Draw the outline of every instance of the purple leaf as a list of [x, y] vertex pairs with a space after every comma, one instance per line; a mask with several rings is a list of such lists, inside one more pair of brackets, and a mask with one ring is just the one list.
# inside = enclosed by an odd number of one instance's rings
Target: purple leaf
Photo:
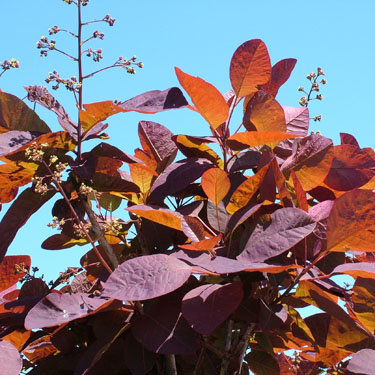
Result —
[[191, 183], [200, 177], [206, 169], [212, 168], [213, 164], [204, 159], [188, 158], [170, 165], [166, 168], [155, 181], [150, 192], [150, 200], [153, 202], [161, 202], [168, 196], [184, 189]]
[[109, 299], [97, 298], [91, 298], [86, 294], [80, 293], [70, 294], [50, 293], [36, 304], [28, 313], [25, 320], [25, 329], [32, 329], [56, 326], [70, 321], [84, 317], [94, 312], [105, 304], [109, 302]]
[[155, 160], [159, 162], [170, 156], [177, 151], [177, 148], [173, 140], [172, 141], [173, 133], [169, 129], [162, 125], [151, 121], [140, 121], [138, 127], [138, 132], [139, 136], [142, 146], [145, 151], [149, 151], [153, 156]]
[[352, 356], [348, 363], [346, 368], [348, 375], [352, 375], [356, 374], [361, 375], [373, 375], [374, 371], [375, 350], [369, 349], [362, 349], [356, 353], [352, 354]]
[[126, 301], [130, 300], [135, 301], [151, 299], [171, 292], [177, 289], [185, 283], [190, 276], [192, 271], [190, 266], [183, 262], [173, 257], [163, 254], [154, 254], [156, 255], [143, 256], [128, 260], [117, 267], [104, 284], [104, 290], [102, 295], [121, 300]]
[[218, 216], [217, 214], [215, 204], [209, 200], [207, 202], [207, 219], [210, 226], [216, 230], [219, 230], [218, 223], [219, 220], [220, 230], [221, 231], [223, 231], [226, 227], [229, 220], [231, 216], [227, 211], [225, 207], [224, 201], [220, 201], [217, 207], [218, 212]]
[[171, 109], [176, 109], [186, 107], [188, 103], [180, 89], [176, 87], [173, 87], [162, 91], [158, 90], [150, 91], [146, 92], [121, 103], [117, 103], [118, 106], [126, 110], [139, 112], [146, 113], [155, 113]]
[[34, 131], [22, 131], [14, 130], [0, 134], [0, 157], [15, 151], [33, 140], [41, 135], [42, 133]]
[[142, 375], [146, 374], [151, 370], [155, 363], [156, 358], [155, 354], [147, 350], [139, 343], [135, 339], [130, 331], [125, 338], [124, 351], [124, 360], [126, 367], [130, 370], [132, 375]]
[[101, 173], [94, 173], [92, 177], [92, 187], [96, 190], [100, 192], [113, 192], [130, 193], [128, 192], [138, 193], [140, 190], [138, 186], [135, 183], [127, 181], [115, 175], [111, 176], [107, 174]]
[[290, 249], [307, 236], [315, 229], [316, 223], [307, 213], [300, 209], [296, 208], [284, 208], [274, 211], [270, 216], [270, 222], [266, 224], [259, 222], [249, 239], [244, 250], [236, 259], [245, 262], [260, 262], [281, 254]]
[[210, 284], [201, 286], [192, 290], [185, 295], [182, 302], [182, 313], [185, 318], [193, 329], [199, 333], [206, 335], [210, 334], [234, 312], [241, 302], [243, 297], [242, 282], [235, 282], [223, 285], [217, 284]]
[[163, 297], [157, 300], [150, 305], [146, 305], [144, 310], [144, 315], [135, 316], [131, 321], [131, 332], [139, 343], [152, 352], [162, 354], [174, 354], [189, 355], [196, 352], [198, 335], [188, 324], [181, 313], [181, 299], [175, 296], [175, 292], [173, 294]]
[[328, 218], [334, 203], [334, 200], [326, 200], [322, 202], [321, 202], [314, 206], [309, 209], [308, 213], [312, 218], [314, 220], [317, 222], [325, 219]]
[[307, 107], [295, 107], [283, 106], [287, 128], [287, 133], [300, 135], [302, 137], [307, 136], [309, 125], [309, 111]]
[[232, 232], [240, 225], [245, 221], [251, 216], [258, 211], [258, 210], [262, 205], [262, 203], [258, 204], [251, 204], [244, 207], [235, 212], [230, 218], [227, 225], [226, 230], [228, 233]]
[[72, 121], [64, 108], [48, 91], [44, 86], [33, 86], [25, 87], [28, 94], [27, 96], [30, 101], [37, 103], [53, 112], [57, 115], [59, 124], [76, 140], [78, 139], [77, 134], [78, 125]]
[[44, 196], [35, 192], [33, 188], [26, 188], [14, 201], [2, 219], [0, 223], [1, 242], [0, 243], [0, 262], [4, 257], [8, 248], [12, 242], [18, 231], [36, 211], [57, 193], [53, 190], [48, 191]]
[[258, 166], [259, 160], [261, 153], [258, 151], [249, 150], [251, 151], [241, 152], [236, 154], [228, 160], [228, 170], [231, 172], [239, 171], [240, 170], [253, 168]]
[[205, 239], [205, 230], [200, 220], [195, 217], [188, 216], [184, 216], [184, 217], [181, 221], [181, 227], [184, 234], [194, 242], [198, 242]]
[[1, 373], [3, 375], [18, 375], [22, 369], [23, 363], [22, 359], [17, 349], [14, 345], [9, 342], [4, 340], [0, 340], [0, 351]]
[[269, 306], [261, 299], [260, 303], [259, 320], [260, 327], [264, 331], [274, 330], [280, 328], [286, 321], [288, 317], [288, 313], [282, 305]]

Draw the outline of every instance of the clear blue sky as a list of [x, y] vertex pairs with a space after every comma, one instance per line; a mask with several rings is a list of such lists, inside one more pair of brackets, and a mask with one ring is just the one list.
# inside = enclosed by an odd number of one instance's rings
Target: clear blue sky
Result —
[[[114, 28], [104, 24], [95, 24], [87, 28], [88, 34], [96, 29], [105, 33], [105, 41], [95, 40], [90, 46], [103, 49], [102, 66], [109, 65], [119, 56], [130, 57], [136, 54], [146, 66], [132, 77], [119, 69], [107, 71], [88, 82], [84, 94], [84, 103], [113, 99], [125, 100], [148, 90], [163, 89], [178, 85], [174, 72], [174, 65], [192, 75], [198, 75], [216, 86], [223, 93], [230, 89], [228, 69], [231, 57], [236, 48], [246, 40], [260, 38], [266, 43], [273, 64], [284, 58], [294, 57], [299, 61], [290, 79], [281, 89], [277, 98], [282, 105], [297, 106], [301, 94], [297, 90], [297, 86], [307, 86], [306, 75], [320, 65], [326, 74], [327, 84], [323, 89], [324, 101], [311, 104], [310, 115], [323, 114], [322, 123], [311, 123], [311, 130], [318, 130], [338, 144], [340, 131], [354, 134], [362, 147], [375, 147], [373, 107], [375, 80], [374, 70], [375, 66], [374, 26], [375, 2], [371, 0], [361, 0], [355, 3], [348, 0], [319, 0], [315, 1], [273, 0], [264, 1], [242, 0], [227, 1], [221, 0], [160, 1], [92, 0], [84, 10], [84, 20], [102, 17], [108, 13], [117, 19]], [[50, 53], [49, 58], [40, 58], [35, 44], [42, 35], [48, 36], [48, 28], [55, 25], [75, 31], [76, 17], [74, 6], [65, 4], [62, 0], [20, 0], [16, 2], [2, 1], [0, 17], [0, 61], [14, 57], [20, 61], [20, 69], [8, 72], [0, 80], [0, 89], [21, 97], [25, 96], [24, 85], [43, 84], [48, 72], [55, 69], [63, 76], [77, 75], [74, 64], [58, 53]], [[11, 246], [8, 254], [31, 253], [34, 266], [38, 266], [48, 282], [69, 265], [76, 266], [85, 249], [77, 248], [52, 252], [40, 249], [41, 242], [55, 232], [45, 226], [51, 219], [50, 206], [46, 206], [25, 225]], [[137, 129], [138, 120], [148, 119], [164, 124], [177, 134], [208, 135], [208, 128], [204, 120], [189, 110], [179, 110], [155, 115], [121, 114], [109, 119], [110, 142], [130, 153], [138, 146]], [[62, 87], [55, 95], [75, 118], [73, 99]], [[67, 35], [56, 34], [57, 47], [74, 53], [76, 49]], [[37, 111], [54, 131], [60, 130], [54, 115], [37, 106]], [[85, 73], [99, 67], [88, 61]], [[8, 208], [4, 205], [2, 213]]]

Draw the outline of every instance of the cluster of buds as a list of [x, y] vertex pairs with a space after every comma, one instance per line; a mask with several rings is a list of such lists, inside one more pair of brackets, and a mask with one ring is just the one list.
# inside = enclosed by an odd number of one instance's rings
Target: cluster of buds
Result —
[[113, 220], [110, 222], [105, 222], [104, 224], [104, 228], [106, 232], [111, 232], [115, 235], [119, 235], [123, 228], [122, 224], [120, 224], [118, 220]]
[[93, 38], [98, 38], [102, 40], [104, 39], [104, 33], [100, 32], [97, 30], [96, 29], [93, 33], [93, 37], [92, 35]]
[[[81, 226], [77, 224], [73, 224], [74, 232], [75, 235], [81, 238], [86, 238], [85, 232], [84, 231]], [[86, 231], [90, 230], [91, 226], [92, 226], [91, 223], [86, 223], [83, 225]]]
[[37, 162], [41, 162], [43, 158], [44, 154], [44, 150], [48, 147], [48, 143], [43, 143], [39, 145], [37, 142], [33, 142], [30, 146], [26, 148], [25, 153], [26, 157], [30, 160]]
[[60, 30], [60, 28], [59, 27], [55, 25], [56, 26], [52, 26], [54, 27], [48, 29], [49, 35], [57, 34]]
[[[309, 92], [305, 91], [304, 87], [299, 87], [297, 91], [303, 92], [307, 96], [302, 96], [299, 101], [300, 106], [308, 107], [309, 102], [312, 100], [323, 100], [323, 94], [319, 93], [313, 96], [313, 92], [320, 92], [320, 85], [324, 85], [328, 82], [325, 78], [321, 78], [319, 82], [318, 81], [319, 77], [324, 76], [325, 74], [320, 66], [319, 68], [318, 66], [316, 74], [314, 71], [310, 73], [305, 77], [310, 81], [311, 85]], [[322, 120], [322, 115], [317, 115], [312, 118], [315, 122]]]
[[42, 196], [46, 194], [48, 190], [48, 187], [46, 183], [43, 183], [43, 177], [35, 176], [32, 179], [32, 181], [34, 185], [34, 191], [37, 193], [41, 194]]
[[84, 195], [88, 196], [87, 195], [94, 192], [94, 189], [93, 188], [88, 186], [83, 183], [82, 182], [79, 189], [79, 193], [83, 195]]
[[103, 58], [102, 53], [103, 52], [101, 48], [94, 50], [90, 48], [86, 51], [86, 56], [88, 57], [92, 57], [94, 62], [98, 62]]
[[23, 273], [27, 273], [29, 272], [29, 268], [24, 262], [20, 262], [22, 263], [16, 264], [14, 266], [14, 274]]
[[3, 69], [3, 71], [0, 75], [0, 76], [7, 70], [14, 68], [19, 68], [19, 61], [13, 58], [10, 60], [5, 60], [1, 63], [0, 64], [1, 69]]
[[56, 84], [52, 86], [53, 90], [57, 90], [59, 88], [60, 84], [63, 84], [66, 88], [67, 90], [71, 91], [78, 92], [79, 90], [82, 86], [81, 82], [78, 82], [76, 77], [74, 76], [73, 76], [69, 79], [65, 79], [60, 77], [56, 70], [54, 71], [49, 73], [48, 77], [44, 80], [48, 83], [53, 82], [57, 83]]
[[128, 59], [126, 59], [121, 56], [118, 59], [114, 65], [114, 66], [118, 66], [123, 68], [126, 69], [127, 73], [131, 74], [135, 74], [136, 72], [134, 68], [134, 65], [138, 66], [139, 68], [143, 68], [144, 66], [143, 62], [137, 62], [137, 57], [135, 54], [132, 58]]
[[63, 225], [67, 222], [63, 219], [59, 220], [58, 217], [54, 216], [51, 222], [47, 224], [47, 226], [53, 228], [57, 228], [58, 230], [62, 230], [63, 228], [62, 229]]
[[106, 22], [110, 25], [108, 26], [113, 26], [115, 21], [115, 18], [111, 18], [109, 14], [108, 14], [102, 19], [105, 23]]
[[40, 55], [41, 57], [45, 56], [45, 58], [48, 54], [48, 50], [54, 50], [55, 48], [56, 41], [52, 39], [50, 41], [47, 37], [43, 36], [42, 36], [38, 42], [36, 44], [38, 49], [41, 49]]

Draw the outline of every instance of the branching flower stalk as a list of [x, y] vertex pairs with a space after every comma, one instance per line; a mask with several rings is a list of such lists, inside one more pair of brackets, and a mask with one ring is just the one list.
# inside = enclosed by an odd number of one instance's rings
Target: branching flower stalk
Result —
[[7, 59], [0, 63], [0, 67], [2, 70], [0, 73], [0, 77], [7, 71], [13, 68], [19, 68], [19, 61], [14, 58], [13, 58], [10, 60]]

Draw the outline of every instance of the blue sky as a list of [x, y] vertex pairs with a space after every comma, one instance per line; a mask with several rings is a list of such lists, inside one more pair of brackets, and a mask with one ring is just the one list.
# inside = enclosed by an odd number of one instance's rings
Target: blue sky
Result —
[[[103, 59], [100, 66], [110, 65], [119, 56], [130, 57], [135, 54], [146, 65], [132, 77], [120, 69], [109, 70], [88, 81], [84, 91], [84, 103], [113, 99], [126, 100], [145, 91], [179, 86], [174, 71], [174, 65], [192, 75], [198, 75], [214, 85], [223, 93], [230, 89], [229, 74], [229, 63], [234, 50], [246, 40], [260, 38], [266, 43], [273, 64], [284, 58], [295, 57], [298, 61], [290, 79], [281, 89], [277, 98], [282, 105], [297, 106], [301, 94], [297, 90], [298, 86], [309, 86], [305, 76], [320, 65], [325, 72], [328, 83], [322, 90], [323, 102], [313, 102], [310, 108], [310, 115], [323, 114], [322, 123], [311, 123], [311, 130], [318, 130], [338, 144], [340, 131], [354, 134], [362, 147], [375, 147], [373, 107], [375, 80], [374, 70], [375, 64], [374, 27], [375, 1], [363, 0], [356, 3], [348, 0], [311, 1], [277, 0], [260, 1], [246, 0], [225, 1], [221, 0], [193, 0], [186, 2], [167, 0], [134, 2], [114, 0], [92, 0], [84, 9], [84, 20], [100, 18], [109, 13], [116, 21], [114, 27], [99, 23], [87, 27], [88, 36], [96, 29], [105, 33], [104, 41], [94, 40], [90, 47], [103, 49]], [[76, 20], [75, 7], [60, 0], [20, 0], [16, 2], [2, 2], [0, 17], [0, 61], [14, 57], [20, 61], [20, 69], [7, 72], [0, 80], [0, 88], [21, 98], [25, 96], [24, 86], [35, 84], [44, 85], [48, 72], [56, 69], [64, 78], [77, 74], [74, 64], [58, 53], [52, 53], [46, 58], [40, 58], [35, 44], [42, 35], [48, 36], [48, 28], [55, 25], [75, 31]], [[51, 217], [50, 206], [46, 206], [27, 223], [11, 246], [8, 254], [32, 254], [33, 266], [38, 266], [48, 282], [69, 265], [76, 266], [85, 249], [77, 248], [52, 252], [40, 249], [41, 241], [56, 232], [46, 226]], [[138, 146], [137, 125], [140, 120], [152, 120], [163, 124], [177, 134], [208, 135], [208, 126], [198, 114], [185, 109], [155, 115], [121, 114], [109, 119], [110, 142], [130, 153]], [[71, 95], [62, 87], [55, 95], [74, 118], [76, 114]], [[57, 47], [74, 53], [76, 49], [68, 35], [60, 33], [55, 36]], [[60, 130], [54, 115], [37, 106], [37, 112], [55, 131]], [[84, 73], [96, 70], [98, 66], [88, 60]], [[2, 213], [8, 208], [4, 205]]]

